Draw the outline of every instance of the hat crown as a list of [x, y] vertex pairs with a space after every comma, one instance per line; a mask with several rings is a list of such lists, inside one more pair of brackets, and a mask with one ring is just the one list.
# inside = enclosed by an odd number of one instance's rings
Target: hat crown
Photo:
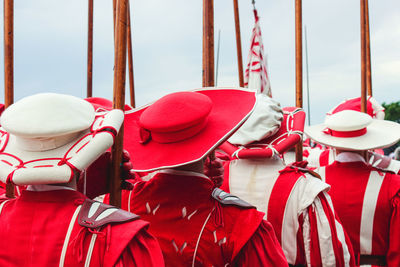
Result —
[[95, 115], [94, 109], [91, 104], [79, 98], [73, 96], [53, 93], [43, 93], [26, 97], [7, 108], [1, 116], [1, 125], [8, 132], [19, 137], [30, 138], [49, 137], [60, 136], [79, 132], [88, 129], [94, 121]]
[[354, 131], [366, 128], [372, 121], [372, 118], [368, 114], [352, 110], [344, 110], [339, 112], [338, 112], [326, 117], [325, 120], [325, 124], [329, 129], [337, 131]]
[[139, 121], [140, 126], [153, 132], [158, 132], [162, 133], [178, 131], [203, 123], [207, 118], [212, 108], [212, 102], [210, 98], [204, 94], [193, 92], [176, 92], [163, 97], [147, 108], [141, 115]]

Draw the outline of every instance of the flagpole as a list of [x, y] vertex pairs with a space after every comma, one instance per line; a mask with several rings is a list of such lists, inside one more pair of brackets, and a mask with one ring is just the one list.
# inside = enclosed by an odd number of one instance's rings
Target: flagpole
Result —
[[366, 9], [365, 0], [360, 0], [360, 28], [361, 36], [360, 40], [361, 46], [361, 112], [367, 112], [366, 93], [366, 22], [365, 13]]
[[[242, 54], [241, 38], [240, 27], [239, 15], [238, 0], [233, 0], [234, 10], [235, 27], [236, 39], [237, 52], [238, 68], [239, 83], [240, 87], [244, 87], [243, 67]], [[253, 0], [253, 4], [254, 4], [254, 0]]]
[[[302, 82], [302, 43], [302, 0], [295, 0], [295, 26], [296, 56], [296, 107], [302, 108], [303, 106], [302, 91], [303, 93]], [[302, 152], [303, 154], [303, 148], [302, 146], [303, 140], [300, 140], [296, 147], [296, 161], [302, 161], [303, 157]]]
[[368, 0], [366, 0], [365, 5], [365, 10], [366, 38], [366, 83], [367, 91], [369, 96], [372, 96], [372, 79], [371, 64], [371, 60], [370, 41], [370, 37], [369, 18], [369, 11]]
[[203, 87], [214, 86], [214, 27], [213, 0], [203, 0]]
[[130, 103], [132, 107], [136, 107], [135, 99], [134, 80], [133, 59], [132, 45], [131, 28], [130, 6], [130, 4], [129, 0], [127, 0], [128, 9], [127, 14], [127, 23], [128, 21], [127, 28], [127, 40], [128, 52], [127, 50], [128, 57], [128, 61], [129, 75], [128, 73], [129, 78], [130, 98]]
[[[126, 70], [126, 62], [127, 54], [126, 56], [127, 36], [127, 0], [118, 0], [116, 6], [115, 26], [114, 69], [113, 92], [113, 108], [124, 110]], [[121, 174], [120, 165], [122, 161], [123, 143], [123, 124], [117, 136], [116, 136], [114, 144], [112, 148], [112, 169], [111, 167], [112, 174], [109, 182], [110, 196], [110, 204], [119, 207], [121, 206]]]
[[[14, 101], [14, 75], [13, 71], [14, 67], [14, 56], [13, 58], [14, 50], [14, 31], [13, 27], [14, 15], [13, 17], [14, 9], [14, 0], [4, 0], [4, 80], [5, 96], [4, 103], [6, 108], [11, 105]], [[14, 198], [15, 196], [14, 192], [15, 188], [13, 184], [7, 182], [6, 187], [6, 198]]]
[[[203, 82], [202, 83], [203, 87], [213, 87], [215, 83], [214, 78], [214, 15], [213, 0], [203, 0], [203, 39], [202, 68], [203, 77], [202, 78]], [[211, 152], [209, 156], [211, 160], [215, 160], [215, 153]]]
[[218, 37], [217, 48], [216, 65], [215, 82], [215, 86], [218, 86], [218, 76], [219, 64], [219, 60], [220, 44], [220, 36], [221, 30], [218, 30]]
[[93, 0], [88, 0], [88, 45], [87, 72], [87, 97], [92, 97], [93, 93], [92, 92], [92, 81], [93, 61]]
[[310, 125], [310, 119], [311, 115], [310, 108], [310, 100], [309, 83], [309, 76], [308, 59], [308, 51], [307, 34], [307, 30], [306, 26], [304, 26], [305, 40], [305, 44], [306, 62], [306, 74], [307, 92], [307, 101], [308, 119], [308, 125]]

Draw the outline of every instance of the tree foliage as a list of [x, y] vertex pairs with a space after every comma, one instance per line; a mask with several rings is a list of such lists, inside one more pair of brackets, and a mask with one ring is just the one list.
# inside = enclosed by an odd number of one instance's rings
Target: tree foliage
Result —
[[398, 102], [387, 103], [389, 104], [383, 103], [382, 105], [385, 109], [385, 120], [389, 120], [394, 121], [398, 123], [400, 123], [400, 101], [396, 101]]

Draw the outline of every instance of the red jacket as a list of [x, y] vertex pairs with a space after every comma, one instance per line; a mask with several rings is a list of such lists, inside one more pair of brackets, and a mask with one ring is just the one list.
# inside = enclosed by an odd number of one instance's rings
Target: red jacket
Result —
[[335, 162], [325, 167], [321, 167], [319, 171], [321, 175], [331, 187], [330, 194], [336, 210], [352, 242], [355, 255], [361, 255], [386, 256], [387, 266], [400, 266], [400, 176], [392, 173], [382, 171], [373, 167], [365, 162], [360, 156], [354, 153], [346, 152], [338, 155]]
[[264, 214], [259, 212], [255, 209], [243, 206], [238, 199], [221, 193], [225, 198], [233, 200], [232, 206], [217, 200], [219, 196], [213, 197], [214, 184], [205, 176], [197, 173], [172, 170], [165, 170], [157, 173], [150, 181], [136, 183], [133, 191], [126, 191], [122, 193], [122, 207], [139, 215], [144, 219], [150, 222], [149, 232], [157, 237], [164, 255], [166, 266], [200, 266], [227, 266], [271, 266], [278, 267], [287, 265], [283, 252], [279, 245], [271, 225], [263, 219]]
[[93, 230], [78, 224], [82, 204], [87, 197], [78, 192], [66, 189], [50, 191], [23, 191], [20, 197], [16, 199], [3, 201], [0, 207], [0, 234], [1, 238], [0, 247], [0, 266], [15, 267], [29, 266], [105, 266], [163, 266], [163, 260], [159, 246], [154, 238], [147, 233], [148, 223], [142, 220], [137, 220], [121, 223], [112, 223]]

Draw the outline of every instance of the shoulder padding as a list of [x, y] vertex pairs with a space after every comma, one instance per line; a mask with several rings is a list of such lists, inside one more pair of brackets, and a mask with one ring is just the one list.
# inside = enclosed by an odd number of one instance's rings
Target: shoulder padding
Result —
[[131, 221], [139, 219], [139, 216], [135, 214], [119, 209], [113, 206], [89, 199], [86, 199], [83, 204], [78, 216], [78, 222], [81, 226], [94, 229], [111, 223], [119, 223]]
[[218, 201], [219, 202], [225, 205], [232, 205], [237, 206], [243, 208], [254, 208], [256, 207], [252, 205], [236, 196], [230, 194], [224, 191], [219, 188], [215, 188], [212, 193], [212, 197]]

